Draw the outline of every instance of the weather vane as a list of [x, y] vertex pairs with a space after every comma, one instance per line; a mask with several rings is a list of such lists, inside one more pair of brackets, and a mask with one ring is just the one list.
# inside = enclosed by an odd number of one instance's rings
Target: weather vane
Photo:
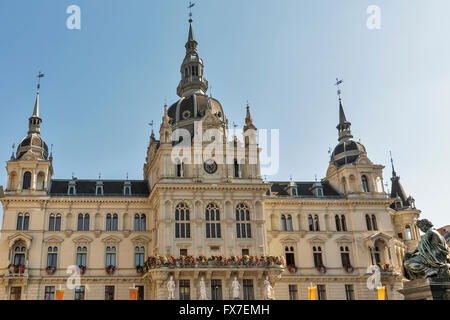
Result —
[[37, 88], [39, 92], [40, 87], [40, 83], [41, 77], [42, 79], [45, 75], [39, 71], [37, 78], [38, 78], [38, 83]]
[[338, 90], [337, 89], [337, 93], [339, 97], [340, 100], [341, 97], [341, 92], [342, 94], [340, 87], [340, 86], [343, 82], [342, 78], [340, 81], [337, 77], [336, 80], [335, 86], [337, 86]]
[[189, 16], [192, 21], [192, 15], [193, 17], [192, 10], [192, 9], [195, 5], [195, 3], [189, 2], [189, 7], [188, 5], [189, 12]]

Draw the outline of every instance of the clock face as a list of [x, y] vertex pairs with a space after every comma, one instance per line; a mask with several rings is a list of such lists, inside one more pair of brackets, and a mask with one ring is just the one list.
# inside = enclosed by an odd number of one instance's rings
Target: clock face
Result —
[[210, 159], [204, 162], [204, 167], [205, 171], [209, 174], [214, 174], [216, 172], [218, 167], [216, 162], [214, 160]]

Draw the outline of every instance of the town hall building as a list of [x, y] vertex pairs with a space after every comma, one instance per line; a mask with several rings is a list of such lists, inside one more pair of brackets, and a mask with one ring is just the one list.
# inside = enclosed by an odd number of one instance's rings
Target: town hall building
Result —
[[[367, 285], [368, 277], [379, 274], [379, 285], [386, 286], [387, 299], [404, 299], [397, 290], [402, 288], [402, 263], [405, 252], [415, 248], [420, 237], [416, 224], [420, 211], [415, 208], [414, 199], [407, 196], [392, 163], [391, 193], [386, 192], [383, 179], [384, 166], [372, 162], [364, 145], [354, 140], [340, 97], [339, 102], [338, 143], [331, 155], [326, 176], [319, 181], [266, 181], [261, 175], [257, 130], [248, 105], [242, 139], [230, 137], [226, 110], [217, 99], [207, 95], [208, 85], [190, 19], [186, 54], [180, 69], [181, 79], [177, 87], [178, 101], [164, 108], [158, 138], [152, 131], [144, 163], [142, 180], [54, 179], [53, 158], [41, 132], [40, 102], [38, 89], [32, 116], [28, 120], [28, 132], [6, 164], [7, 182], [0, 195], [4, 211], [0, 242], [0, 299], [51, 300], [59, 288], [65, 289], [65, 300], [128, 299], [130, 287], [138, 288], [138, 299], [169, 299], [168, 283], [175, 282], [175, 299], [201, 299], [200, 283], [205, 283], [207, 299], [232, 299], [255, 300], [267, 298], [267, 279], [273, 288], [273, 299], [306, 300], [309, 286], [316, 286], [319, 299], [356, 300], [377, 299], [377, 292]], [[67, 287], [67, 279], [73, 275], [79, 276], [80, 284], [74, 288]], [[238, 281], [240, 291], [232, 290], [234, 280]], [[378, 272], [370, 271], [370, 266], [376, 266]], [[74, 274], [66, 271], [75, 265]]]

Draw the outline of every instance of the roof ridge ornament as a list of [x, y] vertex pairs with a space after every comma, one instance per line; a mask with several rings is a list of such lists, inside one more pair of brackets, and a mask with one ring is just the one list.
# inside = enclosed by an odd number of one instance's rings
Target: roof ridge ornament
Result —
[[342, 103], [341, 95], [342, 93], [340, 86], [343, 82], [343, 79], [339, 80], [339, 78], [336, 78], [336, 82], [334, 85], [338, 87], [337, 94], [339, 97], [339, 123], [336, 128], [337, 128], [339, 133], [338, 136], [338, 141], [341, 142], [342, 140], [345, 141], [349, 140], [353, 138], [353, 136], [350, 129], [351, 125], [352, 124], [348, 121], [347, 121]]

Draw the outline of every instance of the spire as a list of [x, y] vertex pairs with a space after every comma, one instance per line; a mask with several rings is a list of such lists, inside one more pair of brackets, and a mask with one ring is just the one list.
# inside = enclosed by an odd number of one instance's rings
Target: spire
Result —
[[40, 126], [42, 122], [42, 120], [39, 115], [39, 107], [40, 109], [39, 102], [40, 81], [44, 76], [44, 74], [43, 74], [39, 71], [38, 77], [38, 81], [36, 97], [33, 111], [33, 115], [29, 118], [29, 128], [28, 135], [35, 134], [41, 135], [40, 134]]
[[208, 82], [204, 76], [204, 67], [203, 62], [198, 53], [197, 46], [198, 44], [194, 37], [194, 33], [192, 23], [193, 21], [191, 17], [189, 20], [189, 30], [187, 43], [185, 44], [186, 54], [180, 69], [181, 79], [177, 89], [177, 94], [181, 97], [187, 97], [193, 94], [200, 94], [204, 95], [208, 89]]
[[246, 114], [244, 130], [245, 131], [249, 130], [247, 129], [252, 129], [256, 130], [256, 127], [253, 125], [253, 121], [251, 116], [249, 103], [247, 102], [246, 110]]
[[353, 138], [353, 136], [351, 133], [350, 126], [351, 128], [351, 123], [347, 121], [342, 103], [340, 86], [343, 82], [343, 80], [339, 80], [337, 77], [335, 85], [339, 88], [338, 89], [337, 93], [339, 97], [339, 123], [336, 128], [338, 129], [338, 140], [339, 142], [348, 140]]
[[[400, 176], [398, 176], [394, 168], [393, 158], [392, 157], [392, 153], [390, 152], [391, 163], [392, 167], [391, 189], [391, 198], [397, 199], [395, 198], [399, 197], [401, 199], [403, 207], [404, 206], [410, 206], [411, 204], [402, 185], [400, 181]], [[395, 208], [395, 204], [394, 204], [390, 207]]]

